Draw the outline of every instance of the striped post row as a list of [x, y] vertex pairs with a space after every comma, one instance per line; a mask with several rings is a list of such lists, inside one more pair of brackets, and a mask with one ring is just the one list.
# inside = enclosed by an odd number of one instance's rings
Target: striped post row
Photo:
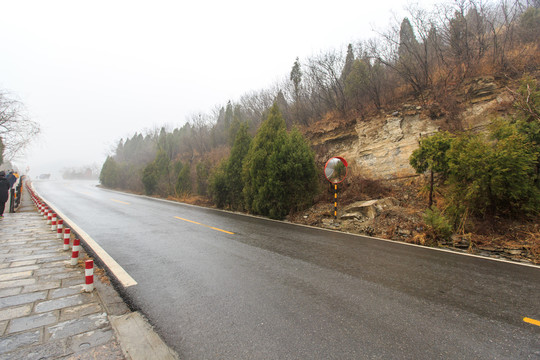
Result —
[[[63, 250], [69, 250], [70, 246], [71, 233], [71, 229], [66, 227], [64, 228], [63, 220], [58, 218], [57, 214], [53, 213], [34, 193], [27, 184], [27, 188], [38, 211], [47, 221], [47, 225], [51, 225], [51, 230], [57, 232], [57, 237], [61, 239], [63, 235], [64, 241]], [[91, 293], [94, 289], [94, 264], [93, 260], [87, 260], [85, 263], [85, 283], [84, 290]], [[73, 244], [71, 260], [71, 265], [75, 267], [78, 263], [80, 248], [80, 239], [74, 239]]]

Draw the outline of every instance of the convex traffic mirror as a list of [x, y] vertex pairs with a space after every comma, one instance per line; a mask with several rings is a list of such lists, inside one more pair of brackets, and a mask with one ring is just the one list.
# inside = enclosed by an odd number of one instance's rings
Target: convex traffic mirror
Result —
[[347, 169], [348, 165], [345, 159], [341, 157], [333, 157], [328, 160], [325, 166], [324, 172], [326, 177], [328, 181], [334, 184], [338, 184], [342, 182], [345, 178], [347, 174]]

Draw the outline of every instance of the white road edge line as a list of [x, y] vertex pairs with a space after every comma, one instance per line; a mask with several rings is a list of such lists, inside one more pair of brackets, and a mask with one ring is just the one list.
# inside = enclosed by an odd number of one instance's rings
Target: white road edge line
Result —
[[150, 196], [127, 193], [120, 191], [99, 187], [99, 189], [106, 191], [118, 193], [128, 196], [138, 197], [180, 205], [199, 208], [209, 210], [242, 216], [255, 218], [272, 222], [276, 222], [309, 228], [313, 229], [350, 235], [357, 237], [362, 237], [375, 240], [382, 241], [405, 246], [411, 246], [427, 250], [443, 252], [450, 254], [472, 257], [480, 259], [528, 267], [540, 269], [539, 265], [518, 262], [509, 260], [490, 257], [479, 255], [460, 252], [449, 249], [432, 247], [398, 241], [370, 236], [324, 228], [308, 225], [295, 223], [287, 221], [276, 220], [258, 216], [220, 209], [211, 208], [164, 199], [151, 197]]
[[57, 209], [51, 202], [40, 196], [56, 214], [60, 216], [64, 221], [68, 222], [70, 226], [84, 241], [101, 260], [114, 275], [124, 288], [137, 285], [137, 283], [114, 259], [89, 235], [64, 214]]

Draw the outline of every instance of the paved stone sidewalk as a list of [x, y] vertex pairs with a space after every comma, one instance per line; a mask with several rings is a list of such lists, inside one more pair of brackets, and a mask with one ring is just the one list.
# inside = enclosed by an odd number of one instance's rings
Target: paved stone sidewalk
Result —
[[33, 207], [27, 193], [17, 214], [5, 213], [5, 218], [0, 221], [0, 359], [125, 359], [123, 353], [109, 319], [109, 315], [117, 316], [130, 312], [111, 286], [100, 282], [99, 277], [95, 275], [95, 285], [97, 290], [87, 293], [83, 291], [85, 279], [83, 266], [73, 267], [69, 265], [71, 252], [62, 251], [63, 240], [59, 239]]

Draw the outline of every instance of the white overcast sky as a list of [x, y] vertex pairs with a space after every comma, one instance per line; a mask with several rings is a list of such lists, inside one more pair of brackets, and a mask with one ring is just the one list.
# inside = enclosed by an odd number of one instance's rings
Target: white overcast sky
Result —
[[[29, 165], [32, 178], [41, 173], [58, 173], [63, 167], [79, 167], [96, 163], [101, 166], [106, 156], [119, 139], [165, 124], [181, 126], [191, 114], [199, 112], [209, 113], [217, 105], [223, 105], [250, 91], [266, 88], [288, 75], [296, 57], [303, 60], [322, 51], [345, 48], [348, 43], [375, 36], [371, 29], [386, 29], [395, 14], [400, 18], [407, 3], [403, 0], [370, 1], [350, 0], [284, 0], [260, 1], [234, 0], [153, 1], [0, 0], [0, 88], [9, 91], [25, 104], [32, 119], [41, 125], [42, 133], [23, 156], [14, 161], [22, 171]], [[434, 0], [416, 2], [429, 10]]]

